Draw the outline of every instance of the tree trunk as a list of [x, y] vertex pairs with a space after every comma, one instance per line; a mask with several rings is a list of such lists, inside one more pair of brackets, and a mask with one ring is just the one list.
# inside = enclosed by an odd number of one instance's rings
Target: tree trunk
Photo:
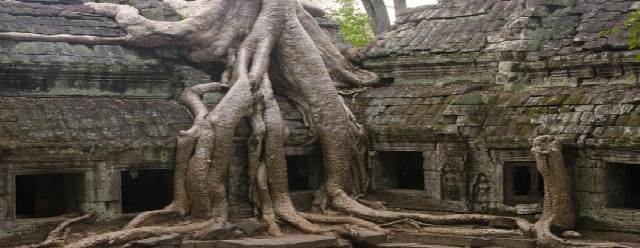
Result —
[[406, 1], [407, 0], [394, 0], [394, 7], [396, 19], [398, 17], [398, 13], [402, 11], [407, 8]]
[[562, 153], [562, 144], [552, 136], [541, 136], [534, 139], [533, 146], [531, 150], [535, 158], [537, 168], [541, 175], [544, 181], [544, 194], [543, 213], [540, 219], [543, 220], [553, 218], [552, 225], [565, 230], [573, 229], [575, 222], [575, 213], [574, 206], [571, 194], [571, 181], [566, 170]]
[[531, 150], [535, 158], [537, 168], [544, 180], [544, 193], [543, 212], [540, 218], [534, 225], [534, 229], [538, 247], [545, 248], [568, 247], [626, 247], [613, 243], [589, 243], [566, 240], [559, 237], [555, 234], [574, 228], [576, 217], [571, 191], [571, 180], [567, 173], [562, 152], [562, 146], [561, 141], [550, 135], [545, 135], [534, 138]]
[[384, 0], [361, 0], [369, 17], [374, 34], [378, 35], [386, 31], [390, 26], [390, 21], [388, 13]]

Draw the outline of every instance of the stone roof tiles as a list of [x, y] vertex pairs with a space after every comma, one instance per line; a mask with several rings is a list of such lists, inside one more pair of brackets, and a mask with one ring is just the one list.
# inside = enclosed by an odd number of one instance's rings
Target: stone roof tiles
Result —
[[468, 1], [452, 0], [433, 5], [410, 9], [402, 13], [396, 24], [386, 33], [377, 38], [368, 50], [364, 66], [389, 78], [394, 78], [397, 84], [441, 85], [445, 84], [478, 82], [491, 83], [506, 89], [519, 89], [533, 87], [628, 84], [638, 83], [638, 66], [635, 62], [635, 51], [628, 51], [625, 32], [603, 36], [600, 31], [620, 26], [631, 13], [640, 7], [638, 1], [618, 0], [614, 1], [588, 0], [563, 1], [523, 0], [472, 0]]

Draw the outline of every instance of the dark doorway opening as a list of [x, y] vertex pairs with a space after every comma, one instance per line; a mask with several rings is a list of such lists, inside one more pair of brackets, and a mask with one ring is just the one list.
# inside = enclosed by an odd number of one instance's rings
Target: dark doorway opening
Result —
[[147, 211], [160, 209], [171, 203], [173, 196], [173, 187], [174, 175], [173, 170], [159, 169], [147, 169], [143, 170], [139, 170], [121, 171], [121, 178], [122, 212], [129, 213]]
[[506, 205], [540, 203], [543, 201], [544, 191], [544, 183], [541, 175], [537, 170], [535, 161], [523, 161], [521, 162], [506, 162], [504, 165], [503, 176], [504, 174], [504, 197]]
[[290, 191], [305, 190], [314, 190], [318, 189], [322, 182], [324, 174], [322, 169], [322, 159], [316, 155], [290, 155], [286, 156], [287, 163], [288, 185]]
[[613, 208], [625, 208], [640, 209], [640, 183], [637, 181], [640, 176], [640, 165], [634, 164], [614, 163], [609, 166], [607, 174], [607, 179], [606, 183], [608, 200], [607, 206]]
[[423, 163], [424, 165], [424, 160], [422, 152], [380, 152], [381, 178], [382, 176], [385, 185], [391, 188], [402, 189], [411, 189], [424, 190], [425, 188]]
[[83, 173], [56, 173], [54, 174], [20, 175], [15, 175], [15, 194], [16, 218], [41, 218], [52, 217], [72, 213], [80, 213], [79, 203], [83, 192]]

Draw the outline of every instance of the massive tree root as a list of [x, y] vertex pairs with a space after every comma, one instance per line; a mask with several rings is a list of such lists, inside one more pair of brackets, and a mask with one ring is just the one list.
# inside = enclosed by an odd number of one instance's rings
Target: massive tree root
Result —
[[[112, 42], [145, 47], [172, 45], [186, 46], [192, 50], [187, 59], [196, 62], [223, 62], [227, 66], [220, 81], [198, 85], [185, 90], [179, 99], [192, 110], [193, 127], [180, 133], [177, 139], [174, 198], [172, 203], [163, 209], [139, 214], [123, 230], [84, 238], [67, 246], [74, 247], [92, 247], [107, 244], [120, 244], [168, 233], [182, 233], [195, 238], [200, 231], [228, 221], [227, 178], [235, 128], [239, 122], [249, 119], [252, 131], [248, 143], [250, 198], [254, 207], [254, 213], [269, 225], [269, 233], [275, 235], [282, 234], [277, 221], [283, 221], [305, 232], [312, 233], [336, 232], [347, 235], [357, 232], [357, 228], [381, 230], [380, 224], [401, 220], [411, 220], [423, 223], [442, 225], [473, 223], [486, 224], [500, 216], [469, 214], [439, 215], [371, 209], [355, 199], [368, 188], [368, 176], [365, 163], [366, 141], [363, 129], [338, 93], [336, 86], [353, 85], [375, 85], [379, 80], [375, 74], [353, 67], [333, 46], [310, 14], [323, 14], [316, 6], [303, 1], [287, 0], [199, 0], [193, 1], [165, 0], [185, 17], [180, 22], [165, 22], [149, 20], [139, 15], [138, 10], [130, 6], [105, 3], [87, 3], [99, 14], [113, 17], [127, 33], [127, 37], [103, 39], [97, 37], [53, 36], [9, 33], [1, 36], [19, 40], [44, 40], [99, 44]], [[305, 122], [321, 145], [324, 160], [325, 180], [322, 187], [316, 192], [315, 207], [319, 213], [301, 213], [296, 210], [288, 193], [286, 164], [284, 146], [287, 134], [282, 115], [274, 96], [274, 91], [292, 100], [304, 117]], [[561, 182], [557, 191], [550, 191], [545, 196], [545, 213], [542, 221], [534, 226], [526, 220], [513, 218], [521, 232], [529, 236], [534, 232], [546, 243], [551, 224], [571, 229], [574, 220], [565, 215], [574, 210], [558, 202], [570, 197]], [[546, 153], [545, 143], [538, 139], [533, 151], [539, 161], [557, 162], [553, 152]], [[153, 225], [153, 223], [185, 215], [203, 220], [191, 223], [171, 226]], [[222, 90], [227, 92], [219, 103], [211, 109], [202, 99], [203, 93]], [[545, 176], [545, 181], [554, 181], [554, 170]], [[505, 233], [488, 230], [483, 233]], [[559, 180], [565, 180], [566, 176], [558, 175]]]
[[536, 236], [538, 247], [626, 247], [613, 243], [590, 243], [571, 241], [560, 238], [552, 231], [559, 232], [573, 228], [575, 224], [576, 215], [571, 194], [571, 182], [566, 170], [562, 153], [562, 145], [560, 141], [553, 136], [547, 135], [535, 138], [531, 149], [536, 161], [536, 166], [543, 178], [544, 182], [544, 193], [543, 212], [540, 218], [534, 225], [534, 229]]

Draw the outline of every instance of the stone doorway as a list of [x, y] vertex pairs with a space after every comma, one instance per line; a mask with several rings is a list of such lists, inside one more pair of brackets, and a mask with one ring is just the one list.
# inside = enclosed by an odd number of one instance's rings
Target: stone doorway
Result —
[[313, 190], [318, 189], [322, 182], [324, 175], [322, 168], [322, 159], [316, 155], [286, 155], [288, 179], [288, 186], [290, 191]]
[[390, 152], [379, 152], [381, 175], [387, 187], [397, 189], [404, 189], [425, 190], [424, 164], [424, 158], [422, 152], [396, 151]]

